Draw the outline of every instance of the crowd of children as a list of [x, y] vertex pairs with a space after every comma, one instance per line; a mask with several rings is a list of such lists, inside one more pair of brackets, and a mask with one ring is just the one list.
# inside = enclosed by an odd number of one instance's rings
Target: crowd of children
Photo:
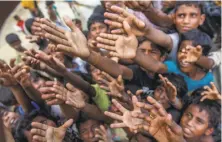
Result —
[[27, 40], [38, 45], [40, 50], [28, 49], [22, 46], [20, 38], [14, 33], [10, 33], [5, 38], [7, 42], [18, 54], [17, 58], [11, 60], [8, 65], [3, 59], [0, 63], [0, 110], [6, 141], [13, 142], [110, 142], [118, 141], [123, 142], [204, 142], [221, 142], [221, 68], [221, 3], [217, 1], [104, 1], [95, 8], [87, 23], [88, 31], [83, 31], [81, 20], [67, 17], [60, 17], [52, 0], [46, 2], [50, 19], [35, 17], [22, 21], [17, 14], [14, 18], [18, 21], [18, 25], [27, 36]]

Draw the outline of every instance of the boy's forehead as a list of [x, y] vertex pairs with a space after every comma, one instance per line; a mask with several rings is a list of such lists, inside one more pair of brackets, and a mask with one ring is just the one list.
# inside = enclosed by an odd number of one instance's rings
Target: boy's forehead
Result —
[[175, 12], [176, 13], [186, 12], [190, 12], [201, 13], [201, 11], [200, 7], [194, 4], [182, 4], [184, 5], [180, 5]]
[[193, 116], [200, 118], [205, 121], [208, 122], [209, 120], [209, 112], [205, 109], [200, 106], [195, 104], [192, 104], [185, 110], [191, 112]]

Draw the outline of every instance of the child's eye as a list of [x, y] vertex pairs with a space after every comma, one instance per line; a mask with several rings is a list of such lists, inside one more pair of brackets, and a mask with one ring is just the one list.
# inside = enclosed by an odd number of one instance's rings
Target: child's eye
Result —
[[191, 17], [194, 18], [198, 15], [195, 14], [191, 14]]
[[186, 16], [183, 14], [179, 14], [178, 17], [183, 18]]
[[191, 113], [187, 113], [188, 118], [191, 119], [192, 118], [192, 114]]

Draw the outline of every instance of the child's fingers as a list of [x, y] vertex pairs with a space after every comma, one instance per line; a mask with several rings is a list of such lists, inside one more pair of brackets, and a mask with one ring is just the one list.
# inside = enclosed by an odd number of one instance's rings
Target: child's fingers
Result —
[[100, 35], [99, 36], [103, 38], [115, 41], [116, 40], [119, 38], [119, 35], [111, 34], [104, 33], [100, 33]]
[[117, 28], [122, 28], [124, 26], [120, 23], [115, 21], [112, 21], [107, 19], [103, 21], [105, 22], [104, 23], [110, 26]]
[[96, 40], [101, 43], [106, 45], [115, 46], [115, 41], [114, 40], [106, 39], [101, 37], [97, 37]]
[[120, 109], [120, 112], [125, 113], [127, 111], [129, 111], [123, 107], [117, 100], [113, 99], [112, 98], [112, 103], [116, 106], [119, 111]]
[[110, 117], [116, 120], [122, 121], [123, 120], [122, 116], [119, 115], [111, 112], [105, 111], [104, 113], [105, 115]]
[[123, 123], [114, 123], [109, 126], [112, 128], [122, 128], [127, 127], [127, 125]]
[[97, 48], [102, 48], [108, 50], [115, 51], [115, 49], [116, 51], [115, 46], [112, 46], [100, 43], [97, 43]]
[[122, 23], [124, 20], [124, 18], [123, 18], [117, 14], [113, 13], [105, 12], [104, 15], [105, 17], [114, 21], [118, 21], [116, 22]]
[[111, 33], [114, 34], [124, 34], [125, 32], [123, 28], [118, 28], [120, 29], [115, 29], [111, 30]]
[[210, 83], [212, 90], [217, 90], [217, 88], [213, 82], [210, 82]]

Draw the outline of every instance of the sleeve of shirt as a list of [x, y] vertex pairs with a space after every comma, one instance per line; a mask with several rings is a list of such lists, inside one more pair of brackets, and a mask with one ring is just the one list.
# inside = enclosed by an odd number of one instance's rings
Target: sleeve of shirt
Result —
[[172, 61], [165, 61], [164, 63], [167, 67], [167, 72], [170, 73], [176, 73], [178, 69], [176, 63]]
[[172, 33], [174, 34], [169, 34], [170, 38], [171, 37], [173, 44], [172, 48], [169, 54], [168, 58], [175, 61], [177, 60], [176, 56], [177, 58], [177, 53], [179, 41], [179, 37], [178, 33]]
[[100, 88], [98, 84], [94, 84], [96, 85], [92, 85], [92, 88], [93, 86], [96, 92], [96, 96], [92, 98], [93, 100], [99, 108], [103, 111], [107, 111], [110, 105], [110, 101], [108, 95], [107, 97], [106, 91]]
[[216, 51], [209, 53], [208, 58], [212, 59], [214, 61], [214, 65], [213, 68], [217, 66], [219, 66], [219, 65], [221, 62], [221, 50], [217, 50], [219, 51]]

